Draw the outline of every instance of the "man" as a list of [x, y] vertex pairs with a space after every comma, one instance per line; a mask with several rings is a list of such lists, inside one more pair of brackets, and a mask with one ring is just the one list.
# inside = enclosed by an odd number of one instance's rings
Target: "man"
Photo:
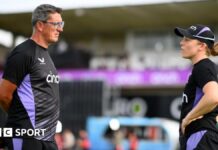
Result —
[[62, 9], [48, 4], [44, 4], [37, 7], [32, 14], [32, 20], [33, 32], [31, 38], [17, 46], [11, 53], [7, 60], [2, 79], [0, 82], [0, 103], [2, 107], [8, 114], [8, 118], [6, 127], [13, 129], [11, 138], [5, 138], [5, 143], [9, 150], [19, 150], [23, 149], [28, 150], [53, 150], [57, 149], [54, 139], [55, 132], [58, 116], [59, 118], [59, 77], [47, 49], [50, 44], [57, 42], [60, 34], [63, 30], [64, 23], [61, 16]]

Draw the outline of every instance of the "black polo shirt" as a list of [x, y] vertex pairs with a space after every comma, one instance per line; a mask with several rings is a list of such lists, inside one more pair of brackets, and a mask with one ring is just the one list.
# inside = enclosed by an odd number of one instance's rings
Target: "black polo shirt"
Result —
[[44, 136], [35, 136], [36, 139], [46, 141], [53, 141], [55, 133], [56, 128], [57, 120], [59, 116], [59, 77], [57, 73], [56, 69], [51, 59], [47, 50], [37, 44], [33, 40], [29, 39], [24, 42], [16, 47], [11, 53], [7, 60], [3, 75], [3, 78], [17, 85], [17, 88], [13, 95], [12, 102], [8, 112], [8, 116], [7, 127], [17, 128], [24, 129], [45, 129], [45, 133]]
[[[189, 77], [188, 82], [185, 87], [183, 95], [183, 101], [181, 110], [181, 114], [180, 123], [185, 116], [197, 105], [203, 95], [204, 95], [203, 90], [204, 85], [211, 81], [218, 81], [217, 76], [217, 67], [215, 63], [214, 63], [209, 59], [203, 59], [196, 63], [193, 67], [192, 73]], [[211, 112], [207, 114], [205, 114], [203, 118], [192, 122], [191, 124], [187, 126], [185, 132], [187, 136], [190, 136], [191, 134], [201, 130], [205, 130], [206, 129], [218, 132], [216, 125], [216, 121], [215, 118], [217, 114], [218, 116], [218, 107]]]

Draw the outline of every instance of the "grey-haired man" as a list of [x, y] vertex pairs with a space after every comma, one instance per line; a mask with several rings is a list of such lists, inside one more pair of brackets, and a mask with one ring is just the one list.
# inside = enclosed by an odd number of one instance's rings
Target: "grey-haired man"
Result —
[[56, 126], [59, 115], [59, 77], [53, 62], [50, 57], [47, 49], [49, 45], [58, 41], [60, 34], [63, 30], [64, 23], [61, 16], [62, 9], [48, 4], [44, 4], [37, 7], [32, 14], [32, 20], [33, 32], [31, 37], [13, 49], [7, 60], [2, 79], [0, 82], [0, 103], [2, 107], [8, 114], [8, 118], [6, 126], [8, 128], [12, 128], [12, 137], [4, 138], [6, 145], [9, 150], [49, 150], [56, 150], [57, 148], [54, 139]]

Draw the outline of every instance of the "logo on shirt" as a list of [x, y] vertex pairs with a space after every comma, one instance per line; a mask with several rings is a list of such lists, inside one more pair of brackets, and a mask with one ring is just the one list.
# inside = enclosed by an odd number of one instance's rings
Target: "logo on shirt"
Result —
[[184, 103], [188, 103], [188, 96], [184, 93], [183, 92], [182, 99], [183, 104]]
[[54, 75], [50, 70], [50, 74], [47, 75], [46, 80], [48, 83], [57, 83], [58, 84], [60, 80], [60, 77], [58, 75]]
[[46, 64], [45, 61], [46, 60], [42, 57], [43, 58], [38, 58], [38, 59], [41, 65], [42, 64]]
[[190, 28], [195, 31], [197, 28], [196, 26], [191, 26]]

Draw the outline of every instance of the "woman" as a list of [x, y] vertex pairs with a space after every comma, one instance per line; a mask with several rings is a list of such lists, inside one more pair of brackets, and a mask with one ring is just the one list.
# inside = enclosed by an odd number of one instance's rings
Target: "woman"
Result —
[[218, 121], [216, 118], [218, 115], [218, 79], [217, 75], [218, 71], [215, 63], [211, 61], [208, 57], [213, 54], [213, 56], [218, 55], [217, 49], [218, 49], [217, 44], [214, 44], [215, 40], [215, 36], [208, 26], [201, 25], [193, 25], [187, 29], [175, 28], [175, 34], [183, 38], [180, 43], [181, 49], [181, 54], [183, 58], [190, 59], [193, 65], [192, 73], [189, 77], [188, 82], [185, 87], [183, 95], [183, 101], [181, 110], [180, 127], [180, 145], [182, 150], [218, 150], [218, 128], [216, 125]]

